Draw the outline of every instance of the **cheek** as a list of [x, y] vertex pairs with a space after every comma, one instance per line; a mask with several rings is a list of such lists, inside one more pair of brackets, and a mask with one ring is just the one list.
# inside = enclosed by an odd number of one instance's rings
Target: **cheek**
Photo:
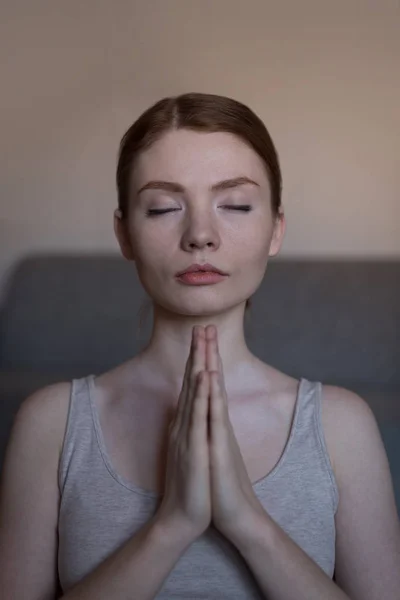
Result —
[[257, 225], [251, 229], [251, 234], [241, 231], [232, 241], [232, 248], [240, 263], [243, 263], [248, 265], [253, 263], [264, 263], [268, 256], [270, 244], [272, 238], [272, 234], [269, 230], [259, 225]]
[[166, 232], [160, 232], [159, 228], [153, 227], [144, 221], [143, 223], [132, 223], [130, 229], [130, 239], [136, 255], [138, 258], [138, 262], [150, 265], [152, 264], [157, 265], [168, 253], [168, 249], [171, 250], [171, 239]]
[[232, 264], [236, 265], [238, 275], [244, 282], [247, 281], [250, 286], [257, 285], [261, 282], [266, 272], [269, 256], [269, 239], [265, 235], [254, 238], [251, 242], [247, 241], [242, 243], [242, 245], [237, 247], [235, 254], [232, 254]]

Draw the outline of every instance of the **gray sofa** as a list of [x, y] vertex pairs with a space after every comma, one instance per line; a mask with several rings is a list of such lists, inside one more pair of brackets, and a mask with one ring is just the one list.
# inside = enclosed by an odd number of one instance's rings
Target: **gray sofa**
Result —
[[[316, 260], [270, 259], [264, 281], [254, 297], [250, 318], [246, 320], [246, 335], [250, 349], [263, 360], [291, 375], [343, 386], [361, 395], [370, 405], [376, 416], [389, 459], [398, 509], [400, 514], [400, 261]], [[49, 383], [104, 371], [134, 355], [145, 344], [151, 329], [151, 309], [140, 333], [138, 329], [140, 308], [146, 296], [138, 280], [134, 264], [117, 255], [65, 255], [28, 257], [17, 264], [9, 280], [0, 314], [0, 470], [13, 418], [22, 400], [35, 390]]]

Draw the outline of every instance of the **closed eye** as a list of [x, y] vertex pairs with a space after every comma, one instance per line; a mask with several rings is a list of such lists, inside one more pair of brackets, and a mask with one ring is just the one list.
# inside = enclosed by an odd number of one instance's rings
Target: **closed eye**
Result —
[[250, 212], [252, 209], [253, 208], [249, 205], [234, 205], [230, 206], [226, 205], [228, 206], [224, 206], [224, 208], [229, 208], [235, 210], [239, 210], [245, 212]]
[[[174, 212], [181, 209], [150, 209], [146, 211], [146, 215], [149, 216], [154, 216], [171, 212]], [[227, 205], [222, 208], [226, 208], [234, 210], [238, 210], [244, 212], [250, 212], [253, 208], [249, 205]]]
[[181, 209], [150, 209], [146, 211], [146, 215], [149, 216], [154, 216], [170, 212], [173, 212]]

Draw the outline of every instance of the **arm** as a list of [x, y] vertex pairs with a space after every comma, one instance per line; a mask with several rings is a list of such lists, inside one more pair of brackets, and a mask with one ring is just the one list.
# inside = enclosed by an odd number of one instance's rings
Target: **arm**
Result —
[[[1, 476], [0, 499], [0, 583], [1, 597], [25, 600], [54, 600], [57, 593], [57, 540], [58, 512], [60, 499], [57, 479], [59, 455], [65, 427], [70, 389], [70, 384], [66, 382], [46, 387], [38, 391], [23, 402], [15, 418], [9, 439]], [[182, 530], [181, 526], [174, 527], [167, 519], [162, 521], [155, 516], [144, 528], [65, 595], [66, 600], [111, 600], [143, 600], [153, 598], [180, 555], [193, 540], [193, 534]]]
[[211, 380], [210, 397], [210, 441], [213, 521], [213, 525], [236, 546], [253, 573], [261, 589], [269, 600], [350, 600], [324, 572], [274, 521], [263, 508], [255, 494], [229, 418], [228, 401], [221, 366], [222, 362], [218, 354], [217, 341], [214, 334], [207, 347]]
[[130, 600], [150, 600], [154, 598], [180, 556], [193, 540], [181, 534], [179, 530], [171, 525], [162, 523], [155, 518], [146, 524], [141, 531], [132, 538], [66, 594], [62, 596], [62, 600]]
[[325, 386], [324, 399], [330, 422], [335, 424], [334, 460], [340, 500], [336, 518], [336, 554], [335, 577], [337, 585], [307, 556], [266, 513], [249, 520], [246, 528], [236, 534], [234, 542], [252, 570], [262, 589], [270, 600], [345, 600], [400, 600], [400, 524], [397, 512], [389, 464], [378, 426], [373, 413], [366, 402], [351, 391], [331, 386]]
[[249, 566], [266, 598], [273, 600], [351, 600], [300, 547], [266, 514], [256, 518], [251, 526], [233, 542], [236, 546]]

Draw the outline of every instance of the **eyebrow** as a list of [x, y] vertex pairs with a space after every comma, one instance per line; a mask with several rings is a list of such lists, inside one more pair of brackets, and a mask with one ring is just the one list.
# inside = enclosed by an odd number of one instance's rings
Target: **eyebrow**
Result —
[[[211, 192], [234, 188], [246, 184], [251, 184], [260, 187], [258, 183], [245, 176], [243, 176], [221, 181], [213, 185], [209, 189]], [[138, 194], [147, 189], [161, 189], [177, 193], [185, 193], [185, 187], [175, 182], [161, 181], [154, 180], [156, 181], [150, 181], [140, 188], [137, 193]]]

